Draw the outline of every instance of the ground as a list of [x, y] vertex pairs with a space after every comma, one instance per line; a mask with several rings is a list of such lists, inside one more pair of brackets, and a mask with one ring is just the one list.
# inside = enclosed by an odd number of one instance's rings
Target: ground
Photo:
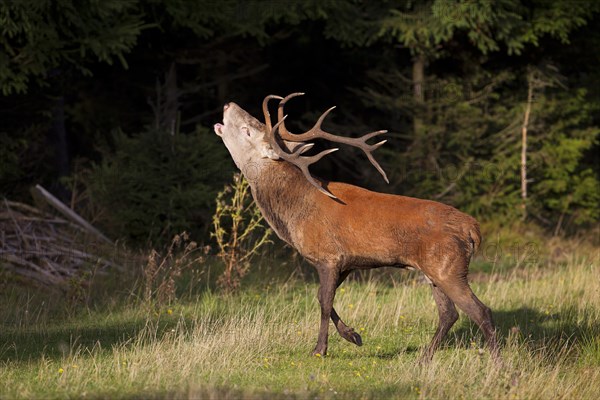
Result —
[[491, 360], [477, 328], [463, 314], [430, 364], [419, 366], [416, 360], [434, 333], [438, 317], [429, 287], [416, 275], [403, 275], [405, 279], [389, 279], [403, 273], [394, 271], [344, 283], [338, 291], [335, 304], [342, 318], [362, 334], [364, 345], [360, 348], [341, 339], [331, 324], [328, 357], [310, 357], [320, 323], [315, 284], [299, 278], [247, 285], [239, 294], [225, 295], [206, 289], [181, 297], [178, 301], [157, 307], [145, 304], [130, 293], [98, 305], [74, 306], [56, 296], [49, 301], [42, 292], [11, 288], [1, 292], [0, 369], [0, 398], [61, 398], [70, 397], [149, 398], [266, 398], [494, 398], [591, 399], [597, 397], [597, 384], [600, 380], [600, 287], [598, 259], [580, 254], [563, 263], [523, 265], [500, 271], [487, 271], [485, 266], [473, 274], [473, 289], [492, 309], [498, 326], [504, 362], [500, 368]]

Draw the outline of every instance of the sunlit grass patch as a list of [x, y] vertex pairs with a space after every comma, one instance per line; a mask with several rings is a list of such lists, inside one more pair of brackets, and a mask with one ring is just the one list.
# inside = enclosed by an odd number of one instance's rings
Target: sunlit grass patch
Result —
[[59, 315], [60, 307], [45, 311], [23, 302], [4, 303], [3, 309], [11, 308], [10, 321], [0, 332], [0, 397], [58, 398], [71, 397], [181, 397], [238, 398], [242, 397], [353, 398], [595, 398], [596, 382], [600, 380], [600, 285], [597, 265], [581, 262], [546, 270], [539, 268], [474, 282], [474, 291], [493, 309], [502, 344], [503, 364], [499, 369], [490, 359], [478, 330], [463, 314], [430, 365], [420, 366], [416, 361], [433, 334], [437, 321], [437, 312], [428, 287], [417, 279], [399, 283], [376, 279], [365, 282], [347, 282], [338, 291], [335, 304], [342, 318], [363, 336], [364, 346], [358, 347], [343, 340], [331, 325], [328, 357], [313, 357], [309, 355], [316, 340], [319, 318], [315, 284], [295, 283], [263, 290], [257, 285], [236, 295], [221, 295], [208, 291], [187, 300], [153, 309], [126, 304], [83, 311], [75, 316]]

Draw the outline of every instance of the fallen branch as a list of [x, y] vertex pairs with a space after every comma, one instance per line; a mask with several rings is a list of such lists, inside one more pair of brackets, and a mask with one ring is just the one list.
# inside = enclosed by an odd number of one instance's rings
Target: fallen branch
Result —
[[53, 207], [70, 220], [81, 226], [85, 229], [108, 243], [112, 243], [108, 238], [84, 219], [42, 187], [39, 183], [34, 189]]
[[114, 245], [96, 229], [81, 218], [70, 218], [78, 215], [73, 212], [62, 213], [69, 216], [69, 221], [25, 204], [5, 200], [0, 202], [0, 269], [19, 276], [26, 282], [54, 287], [65, 288], [71, 278], [80, 277], [92, 270], [102, 273], [109, 267], [120, 271], [124, 269], [119, 261], [124, 257], [117, 259]]

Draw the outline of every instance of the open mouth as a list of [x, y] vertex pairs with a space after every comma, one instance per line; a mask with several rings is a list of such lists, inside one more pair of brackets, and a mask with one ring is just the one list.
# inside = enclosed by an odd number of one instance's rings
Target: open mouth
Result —
[[222, 137], [222, 130], [224, 126], [222, 123], [217, 123], [215, 124], [214, 125], [214, 130], [217, 135], [221, 137]]
[[[214, 130], [216, 134], [220, 137], [224, 136], [223, 135], [224, 121], [223, 119], [223, 123], [218, 123], [214, 124]], [[230, 108], [230, 103], [226, 103], [223, 108], [223, 112], [224, 118], [225, 120], [225, 115], [226, 111]]]

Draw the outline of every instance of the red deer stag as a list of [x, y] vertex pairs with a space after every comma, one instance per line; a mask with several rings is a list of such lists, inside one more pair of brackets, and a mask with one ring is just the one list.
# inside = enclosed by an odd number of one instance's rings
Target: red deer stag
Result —
[[[265, 219], [281, 239], [293, 247], [317, 268], [320, 282], [318, 294], [321, 310], [320, 330], [313, 354], [327, 355], [329, 318], [343, 338], [359, 346], [363, 344], [360, 335], [343, 322], [333, 306], [336, 289], [353, 270], [383, 267], [413, 268], [421, 271], [430, 283], [439, 314], [439, 324], [433, 338], [421, 357], [421, 361], [429, 361], [447, 333], [459, 317], [455, 305], [466, 313], [482, 330], [493, 358], [500, 359], [491, 310], [474, 295], [467, 281], [468, 265], [481, 240], [478, 221], [450, 206], [437, 202], [395, 195], [378, 193], [347, 184], [320, 180], [311, 176], [308, 167], [336, 149], [326, 150], [312, 156], [302, 155], [314, 145], [305, 141], [323, 139], [360, 148], [387, 182], [386, 174], [371, 154], [386, 141], [370, 145], [366, 141], [387, 131], [376, 131], [357, 138], [340, 137], [321, 130], [321, 124], [333, 107], [320, 117], [313, 128], [303, 134], [292, 134], [286, 129], [283, 108], [288, 100], [304, 93], [293, 93], [286, 97], [270, 95], [263, 100], [264, 125], [233, 102], [224, 106], [223, 123], [215, 123], [214, 130], [222, 139], [237, 166], [248, 179], [253, 196]], [[272, 99], [279, 99], [278, 122], [272, 126], [267, 102]]]

